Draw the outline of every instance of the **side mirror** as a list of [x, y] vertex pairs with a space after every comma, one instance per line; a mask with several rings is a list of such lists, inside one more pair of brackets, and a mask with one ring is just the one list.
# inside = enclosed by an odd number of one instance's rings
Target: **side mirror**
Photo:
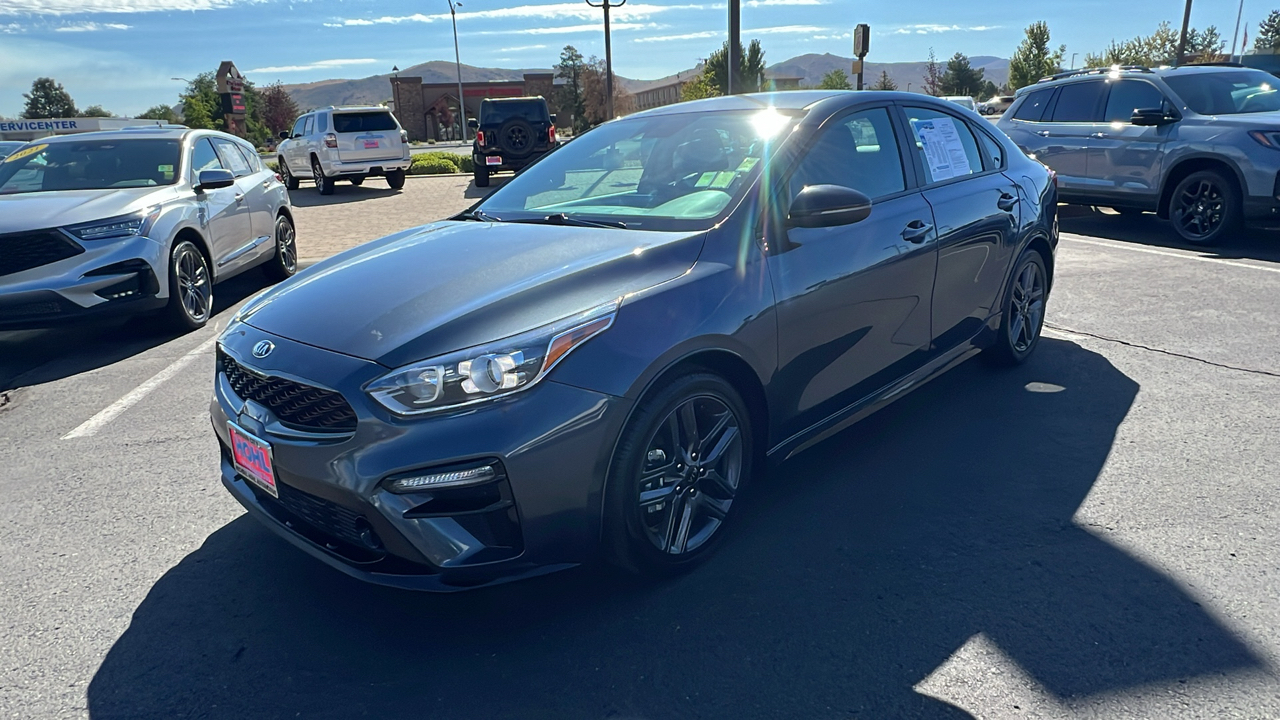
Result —
[[467, 122], [468, 127], [474, 130], [479, 128], [479, 122], [474, 118], [469, 118]]
[[557, 114], [553, 113], [549, 115], [550, 121], [553, 125], [557, 122]]
[[803, 188], [792, 201], [787, 221], [788, 227], [814, 228], [840, 226], [860, 222], [868, 217], [872, 210], [872, 200], [861, 192], [843, 186], [831, 185], [814, 185]]
[[1158, 126], [1165, 125], [1177, 122], [1177, 118], [1169, 115], [1163, 109], [1157, 108], [1148, 108], [1144, 109], [1136, 109], [1131, 116], [1130, 123], [1136, 126]]
[[196, 192], [200, 192], [227, 187], [234, 185], [235, 179], [231, 171], [224, 169], [202, 170], [198, 176], [198, 181], [195, 187]]
[[291, 138], [290, 132], [286, 130], [287, 131], [279, 131], [279, 138], [283, 140], [287, 140]]

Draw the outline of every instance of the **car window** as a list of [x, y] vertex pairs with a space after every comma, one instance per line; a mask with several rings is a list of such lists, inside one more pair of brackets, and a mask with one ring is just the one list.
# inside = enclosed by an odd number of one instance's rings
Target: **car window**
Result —
[[380, 131], [392, 131], [397, 129], [396, 123], [390, 112], [384, 111], [371, 111], [367, 112], [354, 112], [334, 113], [333, 118], [334, 133], [344, 133]]
[[197, 140], [193, 148], [191, 165], [192, 169], [192, 182], [196, 184], [200, 171], [225, 168], [207, 137]]
[[260, 158], [256, 152], [245, 146], [237, 143], [236, 146], [244, 157], [250, 168], [251, 172], [255, 173], [262, 170], [262, 166]]
[[1014, 115], [1014, 119], [1032, 122], [1040, 122], [1056, 88], [1046, 88], [1029, 94], [1018, 108]]
[[1061, 88], [1057, 101], [1052, 111], [1052, 122], [1102, 122], [1102, 101], [1107, 85], [1099, 79], [1065, 85]]
[[1163, 93], [1152, 84], [1145, 81], [1132, 79], [1122, 79], [1111, 83], [1104, 119], [1107, 122], [1130, 122], [1134, 111], [1138, 109], [1160, 109], [1164, 107], [1165, 101]]
[[789, 198], [793, 198], [806, 186], [825, 184], [845, 186], [859, 191], [874, 199], [905, 190], [906, 186], [899, 146], [895, 138], [889, 113], [886, 108], [876, 108], [851, 114], [831, 127], [825, 129], [792, 174], [789, 183]]
[[931, 109], [909, 106], [904, 108], [914, 135], [916, 152], [923, 165], [927, 182], [938, 182], [983, 171], [984, 167], [973, 132], [965, 122], [948, 114]]
[[291, 136], [295, 137], [303, 135], [306, 120], [307, 119], [305, 115], [297, 120], [291, 131]]
[[317, 115], [317, 122], [318, 126], [317, 131], [320, 132], [327, 132], [328, 128], [328, 116], [324, 113], [320, 113], [322, 114]]
[[227, 168], [238, 178], [243, 177], [251, 173], [250, 165], [238, 149], [236, 143], [216, 137], [213, 141], [219, 155]]
[[987, 170], [996, 170], [1002, 168], [1004, 164], [1004, 149], [997, 141], [984, 132], [978, 131], [976, 134], [982, 147], [984, 164]]
[[90, 138], [30, 144], [0, 161], [0, 194], [72, 190], [138, 188], [174, 184], [181, 154], [181, 145], [178, 140], [158, 139], [100, 139]]
[[305, 119], [305, 124], [303, 134], [308, 136], [314, 133], [315, 116], [309, 114]]
[[485, 125], [500, 125], [513, 118], [537, 121], [549, 121], [549, 112], [544, 102], [535, 100], [522, 101], [482, 102], [479, 122]]
[[1192, 111], [1204, 115], [1220, 115], [1280, 111], [1280, 79], [1270, 73], [1253, 69], [1233, 69], [1220, 72], [1179, 75], [1165, 75], [1164, 80]]

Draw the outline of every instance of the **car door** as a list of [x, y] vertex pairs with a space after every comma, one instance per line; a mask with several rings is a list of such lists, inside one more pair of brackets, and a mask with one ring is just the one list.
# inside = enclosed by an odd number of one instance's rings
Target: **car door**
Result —
[[[767, 224], [768, 266], [777, 299], [779, 370], [770, 387], [771, 407], [776, 408], [784, 438], [800, 432], [923, 365], [931, 337], [930, 308], [936, 261], [932, 212], [914, 185], [914, 176], [904, 165], [901, 149], [905, 135], [893, 120], [890, 105], [854, 111], [827, 121], [793, 168], [772, 188], [771, 213]], [[803, 187], [821, 184], [839, 185], [859, 190], [874, 200], [870, 217], [854, 224], [822, 228], [786, 227], [786, 208]]]
[[[240, 192], [236, 185], [197, 192], [197, 198], [203, 204], [205, 232], [215, 267], [221, 267], [223, 258], [231, 254], [243, 243], [251, 228], [249, 213], [236, 198]], [[214, 169], [231, 169], [223, 163], [209, 138], [203, 137], [196, 140], [193, 145], [190, 166], [192, 170], [191, 179], [193, 186], [197, 184], [200, 171]]]
[[307, 116], [303, 115], [297, 119], [290, 133], [290, 138], [285, 143], [282, 152], [289, 167], [290, 173], [296, 177], [304, 177], [309, 176], [310, 169], [308, 164], [300, 159], [300, 148], [305, 146], [303, 135]]
[[274, 233], [275, 217], [271, 189], [275, 181], [274, 174], [264, 168], [256, 152], [245, 145], [224, 140], [226, 147], [218, 145], [219, 151], [236, 149], [247, 163], [249, 174], [242, 180], [238, 178], [237, 184], [242, 186], [245, 194], [244, 205], [249, 209], [253, 239], [265, 242], [271, 239]]
[[214, 264], [220, 275], [235, 269], [252, 250], [256, 242], [250, 209], [249, 199], [255, 183], [250, 166], [231, 140], [215, 137], [210, 139], [223, 166], [235, 175], [235, 184], [227, 189], [233, 191], [233, 206], [227, 209], [223, 243], [224, 247], [215, 252]]
[[1047, 121], [1042, 121], [1038, 130], [1047, 140], [1043, 151], [1035, 155], [1039, 160], [1057, 172], [1060, 192], [1065, 195], [1087, 195], [1097, 184], [1092, 181], [1088, 165], [1089, 151], [1096, 133], [1101, 132], [1103, 105], [1106, 93], [1105, 80], [1097, 78], [1062, 85], [1053, 103], [1046, 113]]
[[1018, 229], [1020, 197], [1017, 184], [1002, 173], [1004, 158], [993, 138], [978, 139], [985, 129], [977, 129], [958, 115], [932, 108], [904, 105], [905, 118], [914, 135], [913, 158], [924, 184], [923, 196], [932, 209], [937, 235], [937, 268], [932, 300], [932, 351], [942, 353], [972, 338], [998, 309], [998, 301]]
[[1097, 129], [1091, 143], [1088, 160], [1088, 174], [1099, 195], [1114, 199], [1121, 204], [1153, 209], [1157, 206], [1165, 144], [1177, 132], [1176, 125], [1134, 126], [1131, 121], [1134, 111], [1140, 109], [1161, 109], [1173, 115], [1173, 105], [1158, 87], [1145, 79], [1123, 78], [1107, 82], [1109, 89], [1102, 123]]

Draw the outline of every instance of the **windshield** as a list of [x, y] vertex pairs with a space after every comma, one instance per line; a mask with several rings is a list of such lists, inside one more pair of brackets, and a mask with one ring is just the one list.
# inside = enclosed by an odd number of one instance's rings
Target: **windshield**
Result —
[[388, 131], [398, 129], [395, 121], [390, 112], [382, 111], [373, 111], [371, 112], [338, 113], [333, 114], [334, 132], [341, 133], [375, 131]]
[[520, 101], [484, 102], [481, 106], [481, 121], [487, 125], [499, 125], [513, 118], [547, 121], [550, 117], [545, 102], [534, 100]]
[[1275, 111], [1280, 110], [1280, 94], [1276, 93], [1280, 85], [1280, 80], [1269, 73], [1259, 70], [1234, 70], [1212, 73], [1165, 76], [1165, 81], [1193, 112], [1204, 115], [1227, 115]]
[[180, 155], [180, 143], [176, 140], [144, 139], [112, 139], [30, 144], [0, 161], [0, 194], [72, 190], [129, 188], [168, 185], [175, 183]]
[[0, 141], [0, 158], [2, 158], [22, 147], [25, 143], [21, 142], [6, 142]]
[[754, 181], [775, 140], [781, 140], [796, 120], [771, 108], [764, 110], [665, 115], [621, 120], [603, 125], [560, 148], [495, 192], [477, 208], [486, 215], [502, 220], [542, 218], [552, 214], [622, 223], [633, 229], [688, 231], [709, 229], [723, 218]]

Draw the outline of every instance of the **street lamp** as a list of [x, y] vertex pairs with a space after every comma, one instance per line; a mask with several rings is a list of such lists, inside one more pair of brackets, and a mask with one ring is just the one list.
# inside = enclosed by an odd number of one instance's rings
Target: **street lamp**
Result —
[[910, 82], [907, 83], [906, 92], [910, 92], [911, 90], [912, 83]]
[[620, 7], [625, 4], [626, 0], [611, 4], [610, 0], [599, 0], [599, 4], [586, 0], [587, 4], [592, 7], [603, 8], [604, 18], [604, 30], [606, 61], [606, 76], [605, 80], [606, 102], [606, 120], [614, 119], [613, 79], [611, 56], [611, 44], [609, 22], [609, 11], [611, 7]]
[[449, 4], [453, 29], [455, 49], [455, 61], [457, 73], [458, 91], [459, 123], [461, 130], [463, 143], [467, 141], [467, 125], [462, 83], [460, 57], [456, 21], [456, 8], [461, 7], [463, 3], [453, 0], [446, 0]]
[[1067, 68], [1073, 70], [1076, 68], [1075, 60], [1079, 52], [1073, 52], [1071, 58], [1070, 68]]

